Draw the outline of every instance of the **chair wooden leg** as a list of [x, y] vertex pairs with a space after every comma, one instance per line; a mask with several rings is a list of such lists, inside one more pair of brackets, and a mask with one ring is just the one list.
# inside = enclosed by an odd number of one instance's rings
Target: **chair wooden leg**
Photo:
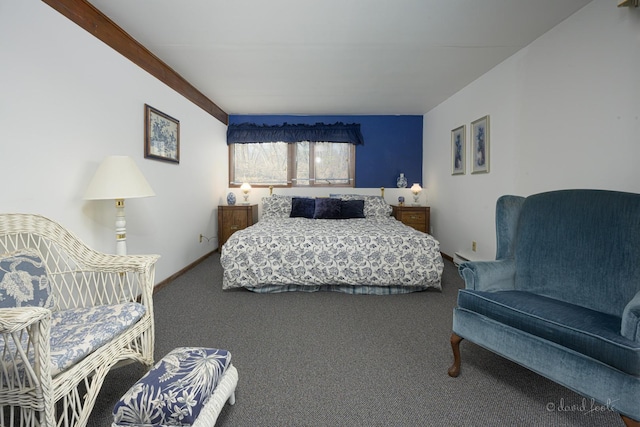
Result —
[[464, 339], [453, 332], [450, 339], [451, 346], [453, 351], [454, 361], [448, 371], [449, 376], [453, 377], [457, 377], [460, 372], [461, 361], [460, 354], [460, 348], [459, 350], [460, 342]]
[[626, 427], [640, 427], [640, 422], [632, 419], [626, 416], [622, 415], [620, 415]]

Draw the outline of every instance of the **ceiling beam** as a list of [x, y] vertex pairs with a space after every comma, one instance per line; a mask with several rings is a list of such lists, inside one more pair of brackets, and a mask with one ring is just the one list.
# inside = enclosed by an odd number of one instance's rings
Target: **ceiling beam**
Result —
[[228, 114], [224, 111], [170, 67], [132, 37], [100, 11], [85, 0], [41, 0], [130, 60], [223, 123], [228, 125]]

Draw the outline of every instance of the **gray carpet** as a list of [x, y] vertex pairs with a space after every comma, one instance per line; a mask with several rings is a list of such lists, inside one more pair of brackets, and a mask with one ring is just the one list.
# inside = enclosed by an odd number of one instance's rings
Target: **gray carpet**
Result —
[[[458, 290], [463, 284], [452, 263], [446, 261], [442, 292], [430, 291], [394, 296], [360, 296], [326, 292], [312, 293], [257, 294], [246, 291], [222, 291], [219, 254], [215, 253], [155, 294], [156, 335], [156, 359], [178, 346], [202, 346], [228, 349], [239, 374], [235, 406], [226, 405], [217, 421], [219, 426], [466, 426], [492, 425], [545, 426], [623, 426], [619, 416], [544, 378], [466, 341], [461, 344], [462, 372], [457, 379], [446, 375], [452, 359], [449, 342], [452, 312]], [[109, 373], [88, 426], [110, 426], [111, 411], [118, 398], [145, 372], [139, 365], [129, 365]]]

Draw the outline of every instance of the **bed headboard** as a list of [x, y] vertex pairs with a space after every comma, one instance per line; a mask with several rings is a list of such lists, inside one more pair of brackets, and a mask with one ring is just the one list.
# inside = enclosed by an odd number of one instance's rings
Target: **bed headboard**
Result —
[[[273, 190], [274, 186], [272, 185], [270, 185], [269, 188], [269, 196], [273, 195]], [[384, 200], [384, 193], [385, 189], [384, 187], [380, 187], [381, 195], [381, 196]]]

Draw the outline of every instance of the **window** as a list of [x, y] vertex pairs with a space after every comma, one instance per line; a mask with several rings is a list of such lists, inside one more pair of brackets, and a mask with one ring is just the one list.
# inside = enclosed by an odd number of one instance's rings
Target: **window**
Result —
[[229, 144], [230, 168], [230, 186], [237, 186], [244, 182], [257, 186], [342, 186], [353, 187], [355, 171], [355, 145], [350, 143], [316, 142], [303, 141], [294, 143], [277, 142], [233, 144]]
[[229, 147], [229, 176], [230, 186], [237, 186], [244, 182], [259, 186], [354, 186], [355, 164], [355, 146], [363, 144], [364, 140], [358, 123], [345, 124], [339, 121], [333, 124], [317, 123], [313, 125], [307, 124], [297, 124], [267, 125], [246, 122], [237, 124], [230, 124], [227, 130], [227, 143]]

